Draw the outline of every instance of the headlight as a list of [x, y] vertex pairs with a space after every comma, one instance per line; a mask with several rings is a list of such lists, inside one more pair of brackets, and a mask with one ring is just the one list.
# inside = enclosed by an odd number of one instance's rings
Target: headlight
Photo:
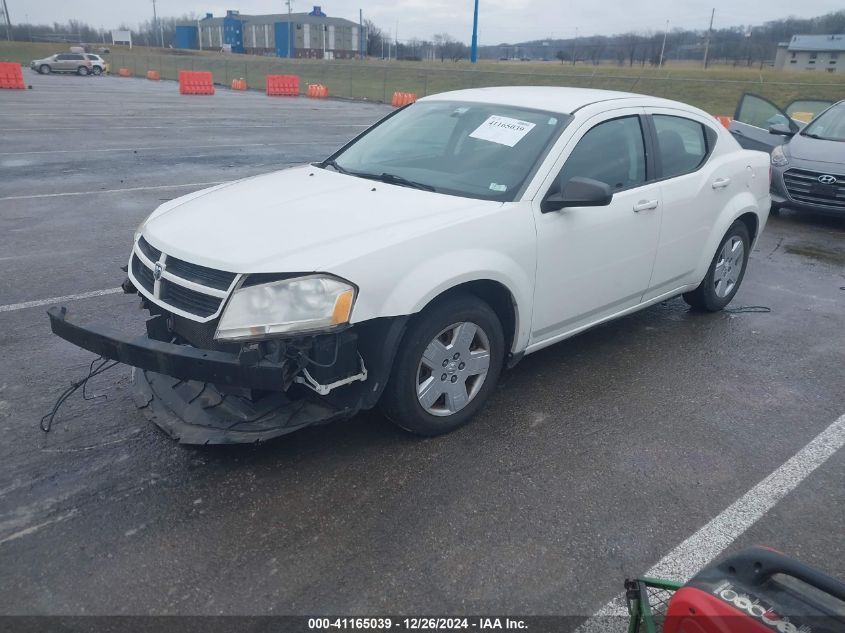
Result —
[[273, 335], [324, 329], [347, 323], [350, 317], [355, 297], [355, 288], [347, 282], [328, 276], [309, 276], [249, 286], [242, 286], [235, 290], [222, 315], [215, 338], [225, 340], [245, 340], [266, 338]]
[[771, 154], [771, 164], [775, 166], [782, 167], [788, 165], [788, 161], [789, 162], [782, 145], [781, 145], [774, 148]]

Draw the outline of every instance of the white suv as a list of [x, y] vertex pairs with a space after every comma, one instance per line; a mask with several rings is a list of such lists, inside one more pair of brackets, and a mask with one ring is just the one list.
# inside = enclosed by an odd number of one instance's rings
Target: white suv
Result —
[[252, 442], [266, 439], [315, 423], [347, 417], [379, 403], [390, 420], [413, 432], [429, 436], [453, 430], [470, 419], [491, 395], [503, 366], [597, 324], [681, 294], [693, 308], [715, 312], [731, 301], [742, 281], [750, 251], [766, 222], [769, 208], [769, 156], [744, 149], [709, 114], [677, 102], [631, 94], [568, 88], [510, 87], [458, 91], [425, 98], [386, 117], [323, 162], [228, 183], [164, 203], [138, 229], [128, 267], [127, 292], [137, 292], [150, 315], [145, 336], [135, 338], [103, 326], [74, 324], [63, 307], [49, 310], [53, 332], [83, 348], [133, 366], [135, 400], [158, 425], [185, 443]]

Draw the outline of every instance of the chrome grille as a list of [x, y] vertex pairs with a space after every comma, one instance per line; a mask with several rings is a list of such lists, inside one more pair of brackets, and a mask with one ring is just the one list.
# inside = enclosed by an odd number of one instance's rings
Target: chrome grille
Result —
[[[174, 314], [196, 321], [205, 321], [215, 316], [219, 311], [237, 277], [236, 273], [218, 270], [195, 264], [170, 256], [150, 244], [145, 238], [140, 237], [130, 260], [130, 275], [137, 288], [156, 304]], [[157, 279], [153, 271], [160, 272]]]
[[[797, 202], [816, 205], [834, 209], [845, 210], [845, 175], [831, 174], [827, 172], [821, 172], [799, 169], [788, 169], [783, 176], [785, 186], [790, 197]], [[834, 175], [838, 181], [834, 184], [826, 185], [819, 181], [819, 177], [825, 175]]]

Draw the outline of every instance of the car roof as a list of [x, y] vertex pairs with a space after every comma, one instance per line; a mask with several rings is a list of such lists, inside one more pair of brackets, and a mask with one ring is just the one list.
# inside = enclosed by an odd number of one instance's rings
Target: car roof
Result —
[[420, 101], [466, 101], [545, 110], [565, 114], [570, 114], [588, 105], [615, 100], [637, 100], [630, 105], [642, 106], [645, 99], [649, 105], [660, 106], [674, 106], [683, 105], [686, 109], [691, 107], [669, 100], [632, 93], [606, 90], [566, 87], [530, 86], [507, 86], [458, 90], [436, 94], [420, 99]]

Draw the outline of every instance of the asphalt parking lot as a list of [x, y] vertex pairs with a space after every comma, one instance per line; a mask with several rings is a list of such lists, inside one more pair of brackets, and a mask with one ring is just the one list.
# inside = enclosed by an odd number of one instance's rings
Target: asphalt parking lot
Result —
[[[492, 401], [473, 423], [449, 436], [424, 440], [409, 436], [372, 411], [342, 423], [307, 429], [264, 445], [196, 449], [176, 445], [137, 413], [129, 396], [127, 368], [117, 368], [94, 381], [86, 401], [79, 394], [67, 402], [48, 435], [37, 422], [69, 382], [84, 376], [93, 357], [50, 334], [45, 309], [56, 296], [78, 315], [140, 329], [144, 318], [135, 299], [111, 291], [121, 283], [135, 226], [162, 201], [217, 183], [320, 158], [390, 110], [382, 105], [329, 100], [277, 99], [219, 88], [213, 97], [180, 97], [175, 83], [110, 77], [40, 76], [26, 72], [32, 91], [0, 93], [0, 573], [0, 614], [529, 614], [590, 616], [620, 592], [625, 577], [642, 574], [774, 471], [845, 413], [845, 220], [787, 213], [772, 219], [751, 257], [748, 274], [732, 306], [766, 306], [771, 312], [693, 313], [677, 298], [530, 356], [505, 376]], [[845, 505], [845, 450], [839, 450], [800, 481], [744, 533], [725, 532], [729, 551], [754, 543], [770, 545], [845, 579], [842, 509]]]

